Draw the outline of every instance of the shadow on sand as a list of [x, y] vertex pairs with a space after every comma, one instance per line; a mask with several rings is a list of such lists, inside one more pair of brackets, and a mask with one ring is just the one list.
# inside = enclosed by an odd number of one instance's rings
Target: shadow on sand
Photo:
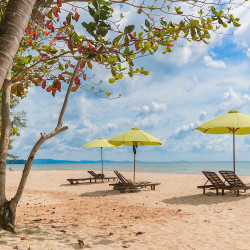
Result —
[[86, 186], [90, 185], [103, 184], [108, 182], [81, 182], [83, 183], [71, 184], [67, 183], [69, 184], [62, 184], [59, 186], [67, 186], [65, 187], [69, 186], [67, 187], [82, 186]]
[[173, 197], [168, 199], [164, 199], [162, 202], [166, 204], [170, 204], [179, 205], [183, 204], [196, 206], [199, 205], [208, 205], [224, 203], [228, 203], [238, 201], [249, 198], [250, 194], [246, 194], [244, 193], [238, 197], [235, 195], [230, 193], [226, 193], [223, 197], [220, 193], [217, 197], [215, 193], [209, 192], [204, 195], [202, 194], [191, 195], [187, 196]]

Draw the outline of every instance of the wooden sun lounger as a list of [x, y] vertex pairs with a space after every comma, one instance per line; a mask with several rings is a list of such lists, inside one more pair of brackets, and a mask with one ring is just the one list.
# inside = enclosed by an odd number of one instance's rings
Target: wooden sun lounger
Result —
[[90, 178], [76, 178], [72, 179], [74, 178], [70, 179], [67, 179], [67, 182], [68, 180], [70, 184], [80, 184], [78, 183], [86, 181], [93, 182], [91, 181], [96, 179], [94, 178], [88, 177]]
[[106, 180], [110, 181], [108, 180], [115, 180], [118, 178], [116, 177], [106, 177], [105, 175], [101, 174], [97, 174], [93, 171], [87, 171], [88, 173], [96, 179], [99, 179], [103, 181]]
[[223, 177], [228, 184], [232, 187], [233, 187], [244, 190], [245, 193], [246, 191], [246, 190], [250, 189], [250, 185], [249, 183], [245, 184], [233, 171], [220, 170], [222, 171], [219, 171], [219, 172]]
[[[205, 191], [207, 188], [211, 190], [216, 190], [216, 195], [218, 195], [220, 188], [222, 191], [222, 195], [224, 195], [224, 190], [231, 190], [231, 187], [225, 184], [215, 172], [207, 171], [202, 171], [205, 176], [206, 176], [207, 180], [207, 181], [204, 185], [198, 186], [196, 187], [198, 188], [202, 188], [203, 190], [203, 194], [205, 194]], [[208, 182], [212, 183], [208, 185], [207, 184]]]
[[155, 190], [155, 186], [158, 185], [160, 185], [160, 183], [144, 182], [138, 182], [134, 183], [130, 180], [127, 179], [121, 174], [117, 171], [116, 170], [114, 171], [118, 178], [118, 183], [114, 184], [110, 184], [108, 185], [113, 186], [113, 189], [118, 190], [120, 190], [121, 193], [124, 193], [126, 189], [133, 189], [138, 187], [142, 188], [145, 187], [149, 187], [152, 189], [150, 190]]
[[106, 180], [110, 181], [108, 180], [115, 180], [118, 178], [116, 177], [107, 177], [97, 174], [93, 171], [88, 171], [88, 173], [93, 177], [83, 178], [77, 178], [67, 179], [67, 182], [68, 180], [70, 184], [78, 184], [82, 182], [89, 181], [91, 183], [93, 182], [91, 181], [97, 182], [97, 180], [102, 180], [102, 181]]

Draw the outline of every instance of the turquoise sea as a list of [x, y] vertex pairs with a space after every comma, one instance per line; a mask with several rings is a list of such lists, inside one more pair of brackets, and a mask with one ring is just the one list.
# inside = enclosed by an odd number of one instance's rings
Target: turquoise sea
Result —
[[[212, 171], [227, 170], [233, 170], [233, 162], [225, 162], [219, 161], [217, 162], [177, 162], [155, 163], [136, 163], [136, 171], [139, 172], [165, 173], [190, 174], [202, 174], [202, 170]], [[90, 170], [101, 171], [101, 163], [82, 163], [80, 164], [33, 164], [32, 170]], [[133, 172], [133, 162], [129, 163], [104, 163], [104, 171], [111, 171], [115, 170], [129, 172]], [[250, 162], [244, 162], [236, 162], [236, 174], [244, 176], [250, 176]], [[7, 169], [17, 170], [22, 171], [24, 165], [20, 164], [8, 164]]]

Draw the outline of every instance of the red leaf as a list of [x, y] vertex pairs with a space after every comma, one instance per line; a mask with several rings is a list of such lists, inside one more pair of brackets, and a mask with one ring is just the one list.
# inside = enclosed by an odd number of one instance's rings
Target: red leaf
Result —
[[59, 51], [55, 50], [53, 50], [48, 52], [51, 54], [55, 54]]
[[83, 69], [85, 67], [86, 61], [82, 61], [80, 65], [80, 69]]
[[79, 53], [82, 54], [83, 53], [83, 49], [82, 45], [78, 44], [77, 43], [77, 48]]
[[54, 28], [52, 20], [49, 27], [49, 29], [53, 32], [54, 32]]
[[57, 35], [55, 38], [57, 40], [66, 40], [67, 36], [64, 35], [60, 36]]
[[73, 43], [71, 39], [68, 39], [68, 43], [67, 41], [68, 47], [71, 51], [73, 54]]
[[169, 44], [166, 46], [171, 47], [175, 46], [173, 45], [175, 44]]
[[71, 92], [75, 92], [79, 87], [80, 86], [74, 86], [73, 88], [72, 86]]
[[87, 74], [83, 73], [83, 79], [86, 80], [86, 75]]
[[87, 40], [87, 44], [90, 50], [93, 51], [95, 50], [95, 46], [94, 46], [89, 42]]
[[136, 43], [135, 41], [135, 45], [136, 51], [140, 50], [139, 44], [141, 44], [141, 41], [137, 41]]
[[52, 90], [52, 94], [54, 98], [55, 96], [55, 94], [57, 89], [53, 88]]
[[60, 93], [61, 91], [61, 82], [59, 81], [57, 87], [57, 89]]
[[29, 44], [31, 47], [32, 43], [32, 38], [30, 38], [29, 40]]
[[49, 92], [52, 90], [52, 86], [50, 85], [51, 86], [47, 87], [46, 91]]
[[57, 12], [58, 8], [57, 7], [53, 7], [53, 9], [52, 10], [55, 17], [59, 17], [59, 16]]
[[79, 76], [76, 76], [75, 81], [75, 83], [78, 87], [80, 85], [80, 81]]
[[50, 23], [53, 21], [50, 20], [46, 22], [45, 26], [48, 28], [50, 27]]
[[77, 23], [78, 21], [80, 16], [76, 10], [74, 18]]
[[61, 0], [57, 0], [57, 6], [60, 7], [62, 6], [62, 1]]
[[46, 87], [46, 80], [43, 80], [42, 84], [42, 88], [45, 89]]
[[128, 34], [133, 41], [135, 38], [132, 34], [131, 34], [130, 33]]
[[58, 79], [65, 81], [65, 79], [63, 75], [61, 74], [59, 74], [58, 77]]

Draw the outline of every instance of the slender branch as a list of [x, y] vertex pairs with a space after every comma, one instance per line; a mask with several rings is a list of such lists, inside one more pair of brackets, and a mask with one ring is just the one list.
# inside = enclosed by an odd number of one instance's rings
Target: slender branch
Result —
[[61, 132], [67, 130], [68, 128], [67, 126], [63, 127], [62, 128], [63, 118], [67, 105], [71, 91], [71, 89], [76, 77], [78, 69], [83, 59], [82, 57], [78, 62], [76, 66], [70, 81], [61, 111], [58, 119], [58, 123], [55, 129], [55, 130], [50, 133], [46, 134], [41, 133], [41, 137], [40, 138], [37, 142], [32, 149], [25, 165], [24, 168], [17, 192], [12, 200], [14, 203], [18, 203], [22, 195], [31, 168], [35, 155], [42, 144], [49, 139], [55, 136]]
[[79, 68], [81, 63], [83, 60], [83, 58], [82, 58], [80, 59], [79, 59], [74, 71], [70, 80], [66, 95], [64, 101], [61, 111], [58, 121], [57, 127], [56, 129], [61, 127], [63, 122], [63, 118], [68, 101], [73, 84], [77, 75], [77, 72]]

